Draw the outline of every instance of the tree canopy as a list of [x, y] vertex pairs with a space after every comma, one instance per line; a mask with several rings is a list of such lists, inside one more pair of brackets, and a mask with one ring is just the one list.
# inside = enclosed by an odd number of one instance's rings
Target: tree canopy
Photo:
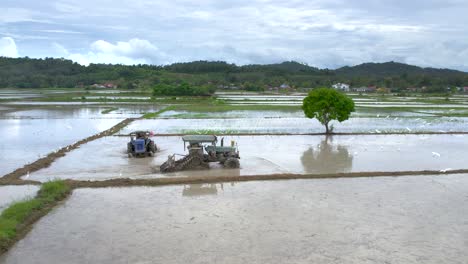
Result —
[[325, 88], [319, 88], [310, 92], [306, 98], [304, 98], [302, 107], [306, 117], [311, 118], [316, 118], [319, 122], [325, 126], [327, 135], [331, 132], [329, 125], [330, 121], [335, 120], [342, 122], [350, 118], [351, 113], [355, 111], [355, 106], [353, 100], [344, 94], [333, 89]]
[[246, 65], [240, 66], [220, 61], [198, 61], [160, 66], [152, 65], [131, 65], [91, 64], [87, 66], [80, 65], [69, 60], [50, 58], [41, 59], [23, 58], [10, 58], [0, 57], [0, 88], [64, 88], [83, 87], [110, 82], [122, 88], [151, 88], [161, 83], [177, 86], [185, 82], [193, 86], [213, 85], [217, 87], [235, 87], [251, 90], [262, 90], [269, 87], [277, 87], [285, 83], [292, 87], [301, 88], [312, 88], [331, 85], [338, 82], [349, 84], [353, 87], [372, 86], [388, 88], [395, 92], [403, 91], [411, 87], [426, 87], [425, 92], [447, 92], [447, 86], [454, 87], [468, 86], [468, 73], [445, 69], [423, 68], [394, 62], [382, 63], [370, 63], [333, 70], [321, 69], [304, 64], [292, 61], [274, 64], [260, 65]]

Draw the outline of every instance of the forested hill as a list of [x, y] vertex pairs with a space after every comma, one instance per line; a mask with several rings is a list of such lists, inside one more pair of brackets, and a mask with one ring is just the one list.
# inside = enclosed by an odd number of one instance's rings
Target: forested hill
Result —
[[0, 57], [0, 87], [23, 88], [64, 87], [80, 87], [109, 82], [116, 84], [122, 88], [137, 88], [151, 87], [159, 83], [171, 84], [176, 83], [187, 83], [197, 85], [235, 86], [242, 87], [258, 87], [277, 86], [286, 83], [294, 87], [307, 87], [328, 86], [336, 82], [344, 82], [356, 86], [376, 85], [396, 89], [400, 88], [425, 86], [438, 88], [449, 86], [468, 86], [468, 73], [446, 69], [423, 68], [394, 62], [382, 63], [368, 63], [350, 67], [344, 67], [336, 70], [320, 69], [292, 61], [276, 64], [239, 66], [221, 61], [198, 61], [186, 63], [177, 63], [165, 66], [143, 65], [126, 66], [122, 65], [92, 64], [88, 66], [83, 66], [69, 60], [48, 58], [44, 59], [18, 58], [8, 58]]
[[423, 68], [411, 65], [401, 63], [393, 62], [387, 62], [385, 63], [366, 63], [351, 67], [347, 66], [338, 69], [334, 71], [337, 75], [348, 76], [378, 76], [382, 77], [399, 76], [404, 74], [409, 75], [432, 75], [441, 77], [448, 76], [453, 76], [466, 75], [468, 74], [460, 71], [447, 69]]

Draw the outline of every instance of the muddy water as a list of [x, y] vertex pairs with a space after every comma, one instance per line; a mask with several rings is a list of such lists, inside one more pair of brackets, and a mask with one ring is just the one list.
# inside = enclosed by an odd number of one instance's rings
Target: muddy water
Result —
[[107, 129], [121, 121], [121, 119], [10, 119], [0, 120], [0, 156], [0, 176], [48, 154], [53, 151], [87, 137]]
[[31, 174], [28, 179], [43, 181], [56, 178], [88, 180], [100, 180], [114, 178], [144, 178], [190, 176], [218, 176], [261, 175], [281, 173], [298, 173], [317, 174], [349, 172], [406, 171], [468, 169], [465, 158], [468, 154], [468, 141], [465, 135], [371, 135], [367, 136], [336, 136], [329, 138], [322, 136], [241, 136], [225, 137], [226, 145], [233, 139], [239, 144], [241, 168], [233, 170], [225, 169], [216, 163], [211, 163], [211, 170], [198, 170], [164, 174], [159, 174], [158, 167], [173, 153], [184, 154], [183, 144], [180, 137], [155, 137], [154, 140], [161, 149], [155, 157], [145, 158], [128, 158], [125, 152], [128, 139], [124, 137], [107, 137], [86, 144], [54, 162], [51, 166]]
[[26, 185], [24, 186], [0, 186], [0, 213], [5, 209], [12, 203], [18, 201], [31, 197], [34, 197], [39, 188], [38, 186]]
[[[239, 118], [301, 118], [305, 116], [302, 110], [296, 111], [272, 111], [240, 110], [220, 112], [205, 112], [183, 111], [178, 111], [170, 110], [162, 113], [157, 117], [164, 118], [176, 118], [193, 119], [216, 118], [218, 119], [222, 118], [226, 119]], [[412, 117], [416, 118], [424, 116], [437, 116], [434, 114], [449, 113], [447, 114], [464, 113], [468, 110], [454, 110], [452, 111], [436, 110], [416, 112], [410, 111], [397, 111], [390, 109], [374, 109], [360, 108], [351, 114], [352, 117], [363, 117], [386, 118], [388, 117], [393, 119], [397, 117]]]
[[[127, 134], [136, 130], [154, 130], [156, 133], [165, 134], [195, 133], [197, 131], [214, 131], [220, 133], [324, 133], [324, 128], [317, 120], [298, 117], [292, 117], [288, 118], [242, 118], [188, 119], [163, 119], [137, 120], [121, 131], [121, 134]], [[352, 118], [342, 123], [333, 122], [334, 131], [338, 133], [385, 132], [428, 132], [451, 131], [465, 132], [468, 131], [468, 118], [456, 117], [427, 117], [409, 118], [391, 117], [388, 114], [388, 118]]]
[[112, 108], [110, 107], [98, 107], [94, 108], [84, 107], [52, 107], [50, 108], [40, 108], [23, 110], [19, 110], [5, 114], [2, 118], [9, 119], [62, 119], [66, 118], [75, 119], [106, 119], [117, 118], [138, 117], [142, 114], [133, 113], [135, 114], [127, 113], [123, 114], [117, 109], [106, 114], [101, 113]]
[[40, 220], [29, 234], [0, 259], [1, 264], [56, 263], [360, 263], [466, 263], [468, 240], [468, 174], [455, 176], [341, 179], [331, 180], [305, 180], [206, 185], [196, 185], [150, 188], [141, 187], [133, 188], [77, 189], [66, 203]]
[[101, 114], [106, 108], [51, 107], [45, 108], [32, 107], [27, 109], [16, 109], [0, 114], [0, 160], [0, 177], [51, 152], [102, 131], [111, 127], [123, 120], [128, 114]]

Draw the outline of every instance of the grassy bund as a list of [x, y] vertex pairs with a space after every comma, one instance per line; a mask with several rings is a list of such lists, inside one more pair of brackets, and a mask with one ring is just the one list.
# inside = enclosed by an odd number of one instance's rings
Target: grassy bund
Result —
[[66, 198], [70, 193], [71, 188], [62, 181], [53, 181], [42, 185], [35, 198], [14, 203], [10, 207], [3, 211], [0, 217], [0, 254], [4, 253], [12, 245], [18, 240], [22, 238], [29, 230], [32, 224], [48, 213], [58, 202]]

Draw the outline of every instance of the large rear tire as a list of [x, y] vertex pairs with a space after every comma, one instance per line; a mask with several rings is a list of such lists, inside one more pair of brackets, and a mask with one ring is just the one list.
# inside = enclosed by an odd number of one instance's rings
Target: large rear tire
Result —
[[130, 142], [128, 143], [127, 144], [127, 153], [129, 157], [133, 157], [134, 156], [133, 151], [133, 146], [131, 142]]
[[235, 158], [231, 158], [233, 157], [229, 158], [224, 162], [224, 167], [229, 168], [239, 168], [240, 166], [240, 164], [239, 159]]

